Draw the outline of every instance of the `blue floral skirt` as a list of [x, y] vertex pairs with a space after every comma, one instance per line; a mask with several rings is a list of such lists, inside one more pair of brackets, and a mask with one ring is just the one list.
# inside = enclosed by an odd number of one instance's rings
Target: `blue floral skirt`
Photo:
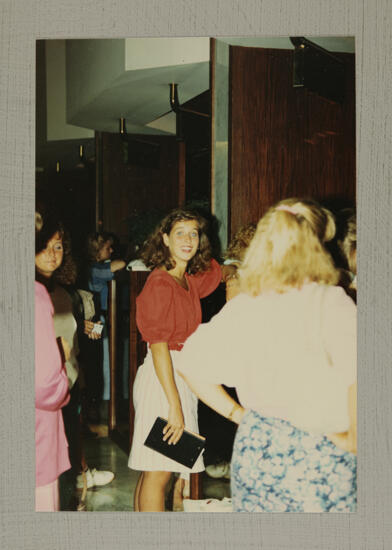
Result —
[[286, 421], [275, 418], [267, 418], [250, 409], [245, 414], [236, 434], [231, 465], [231, 486], [233, 510], [239, 512], [356, 512], [356, 456], [338, 448], [324, 436], [311, 434], [295, 427]]

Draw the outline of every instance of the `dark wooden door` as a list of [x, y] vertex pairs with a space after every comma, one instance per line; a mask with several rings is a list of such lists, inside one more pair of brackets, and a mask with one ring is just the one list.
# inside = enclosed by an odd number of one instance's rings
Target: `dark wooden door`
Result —
[[230, 46], [230, 96], [229, 179], [229, 232], [231, 237], [240, 226], [252, 221], [257, 221], [270, 206], [282, 198], [307, 196], [326, 203], [353, 203], [355, 199], [355, 97], [354, 54], [337, 54], [346, 63], [346, 80], [345, 99], [342, 104], [332, 102], [303, 88], [293, 87], [293, 50], [281, 50]]
[[[121, 140], [119, 135], [107, 133], [101, 133], [100, 138], [100, 146], [97, 154], [100, 159], [101, 183], [100, 209], [102, 214], [101, 222], [104, 230], [114, 232], [123, 243], [130, 240], [130, 219], [136, 215], [147, 217], [149, 212], [159, 212], [163, 215], [168, 211], [178, 206], [180, 199], [178, 164], [179, 147], [175, 137], [159, 136], [138, 136], [128, 135], [129, 143]], [[156, 150], [155, 163], [150, 162], [151, 151], [152, 145]], [[134, 149], [138, 153], [133, 157]]]
[[149, 274], [147, 271], [130, 271], [129, 276], [129, 295], [130, 299], [129, 310], [130, 315], [129, 328], [129, 448], [131, 448], [134, 428], [135, 412], [133, 401], [133, 387], [138, 367], [142, 364], [147, 352], [147, 344], [143, 341], [136, 324], [136, 299], [142, 290]]

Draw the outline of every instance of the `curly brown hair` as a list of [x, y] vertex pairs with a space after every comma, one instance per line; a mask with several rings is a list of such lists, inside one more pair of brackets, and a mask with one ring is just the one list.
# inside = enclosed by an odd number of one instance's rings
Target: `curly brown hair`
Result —
[[77, 276], [77, 267], [72, 255], [71, 240], [68, 231], [64, 230], [62, 238], [63, 248], [63, 259], [62, 263], [58, 269], [54, 272], [53, 277], [54, 281], [60, 284], [65, 285], [71, 285], [75, 284]]
[[[36, 213], [35, 234], [35, 254], [38, 254], [46, 248], [49, 241], [53, 238], [56, 233], [60, 235], [63, 247], [63, 259], [61, 265], [53, 274], [50, 281], [52, 283], [58, 283], [62, 285], [70, 285], [75, 284], [77, 273], [77, 269], [76, 264], [72, 256], [71, 242], [69, 234], [61, 222], [50, 218], [41, 216], [39, 213]], [[42, 278], [38, 277], [36, 272], [36, 276], [42, 283]]]
[[175, 268], [175, 261], [171, 258], [170, 251], [163, 241], [163, 234], [169, 235], [173, 227], [177, 222], [184, 221], [196, 221], [198, 225], [199, 239], [199, 247], [194, 257], [188, 262], [187, 273], [194, 274], [208, 270], [212, 256], [210, 243], [206, 233], [207, 229], [207, 222], [199, 213], [187, 209], [177, 208], [164, 217], [150, 236], [145, 242], [140, 253], [140, 257], [146, 266], [151, 269], [159, 267], [164, 267], [168, 270]]
[[351, 208], [348, 208], [341, 211], [340, 216], [343, 221], [339, 236], [337, 242], [342, 255], [349, 269], [352, 273], [356, 273], [357, 269], [356, 262], [356, 249], [357, 245], [356, 226], [356, 214], [355, 210]]
[[240, 229], [236, 232], [227, 249], [224, 255], [225, 259], [237, 260], [240, 264], [244, 257], [246, 250], [250, 243], [256, 231], [257, 225], [256, 223], [250, 223], [240, 227]]

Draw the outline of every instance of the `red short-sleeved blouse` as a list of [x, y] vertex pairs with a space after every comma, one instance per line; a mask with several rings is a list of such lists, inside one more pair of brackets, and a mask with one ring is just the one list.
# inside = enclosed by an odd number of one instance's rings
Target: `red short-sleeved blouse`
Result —
[[144, 340], [150, 344], [163, 342], [167, 342], [170, 350], [181, 350], [184, 342], [196, 329], [201, 322], [201, 310], [200, 299], [212, 293], [220, 283], [222, 275], [220, 265], [212, 259], [210, 270], [194, 275], [185, 275], [190, 290], [183, 289], [166, 271], [159, 269], [154, 269], [149, 276], [142, 291], [136, 299], [136, 322]]

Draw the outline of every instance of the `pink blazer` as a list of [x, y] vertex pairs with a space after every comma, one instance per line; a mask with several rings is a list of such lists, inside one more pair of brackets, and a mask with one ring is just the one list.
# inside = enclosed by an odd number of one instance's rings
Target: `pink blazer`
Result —
[[42, 284], [35, 282], [35, 415], [36, 467], [36, 486], [38, 487], [49, 484], [57, 479], [61, 473], [69, 469], [70, 465], [68, 454], [68, 445], [65, 433], [61, 409], [69, 400], [68, 381], [66, 373], [56, 341], [53, 320], [53, 305], [46, 289]]

